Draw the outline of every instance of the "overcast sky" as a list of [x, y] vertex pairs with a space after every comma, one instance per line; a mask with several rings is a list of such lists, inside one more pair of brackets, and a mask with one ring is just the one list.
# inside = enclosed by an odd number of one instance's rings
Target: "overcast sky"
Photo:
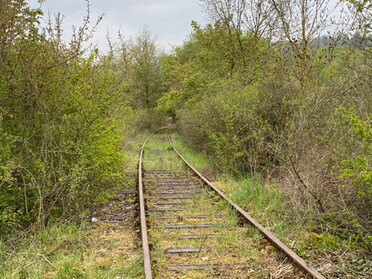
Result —
[[[164, 50], [169, 51], [175, 45], [180, 45], [192, 31], [191, 22], [193, 20], [197, 21], [200, 25], [204, 25], [206, 21], [206, 17], [196, 0], [90, 0], [91, 17], [93, 23], [101, 14], [105, 14], [103, 20], [99, 25], [96, 33], [92, 41], [93, 44], [97, 43], [100, 50], [106, 50], [106, 34], [108, 29], [111, 37], [115, 38], [119, 29], [126, 39], [133, 38], [146, 26], [152, 35], [156, 36], [157, 45]], [[65, 16], [63, 23], [67, 40], [71, 34], [71, 25], [79, 26], [86, 12], [86, 2], [83, 0], [47, 0], [41, 7], [47, 17], [48, 12], [53, 15], [59, 12]], [[29, 0], [31, 7], [35, 8], [41, 6], [36, 0]]]

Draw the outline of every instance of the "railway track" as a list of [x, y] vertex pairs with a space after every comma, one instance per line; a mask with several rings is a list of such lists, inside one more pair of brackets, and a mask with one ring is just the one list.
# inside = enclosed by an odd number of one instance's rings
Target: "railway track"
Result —
[[244, 211], [225, 197], [223, 193], [202, 176], [187, 162], [173, 145], [171, 139], [162, 134], [156, 134], [147, 144], [148, 138], [142, 147], [139, 165], [139, 195], [142, 241], [144, 253], [144, 263], [146, 279], [157, 278], [326, 278], [305, 263], [302, 259], [266, 230]]

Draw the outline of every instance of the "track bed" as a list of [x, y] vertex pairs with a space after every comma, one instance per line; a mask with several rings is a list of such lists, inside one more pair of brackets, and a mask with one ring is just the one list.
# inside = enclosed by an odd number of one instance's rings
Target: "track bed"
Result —
[[147, 222], [152, 272], [153, 278], [312, 278], [299, 268], [283, 253], [277, 249], [255, 228], [248, 223], [243, 221], [229, 203], [208, 189], [202, 181], [186, 168], [171, 148], [164, 135], [154, 135], [145, 149], [143, 165], [143, 184], [147, 213]]

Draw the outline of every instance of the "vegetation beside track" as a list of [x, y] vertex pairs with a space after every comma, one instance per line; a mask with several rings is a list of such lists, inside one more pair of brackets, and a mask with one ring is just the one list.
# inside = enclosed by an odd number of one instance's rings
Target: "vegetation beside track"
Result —
[[100, 224], [92, 226], [87, 223], [75, 225], [71, 222], [65, 225], [49, 225], [48, 228], [36, 234], [31, 237], [27, 235], [20, 236], [12, 249], [3, 245], [0, 248], [0, 278], [18, 279], [25, 278], [51, 278], [59, 279], [84, 278], [122, 278], [141, 279], [143, 270], [141, 252], [137, 233], [132, 227], [128, 226], [104, 224]]
[[[144, 170], [144, 185], [149, 213], [147, 217], [149, 241], [151, 248], [152, 269], [154, 278], [240, 278], [309, 278], [292, 263], [285, 255], [275, 249], [263, 236], [258, 230], [247, 223], [241, 224], [236, 212], [231, 208], [227, 202], [215, 195], [206, 188], [201, 181], [192, 175], [171, 147], [164, 132], [152, 136], [145, 148], [143, 164]], [[175, 255], [166, 251], [174, 249], [196, 249], [196, 251], [186, 253], [181, 251]], [[216, 265], [215, 268], [197, 268], [205, 265]], [[179, 265], [195, 266], [196, 268], [184, 268]], [[197, 162], [202, 165], [206, 166], [203, 159]], [[195, 156], [196, 160], [203, 157]], [[196, 236], [196, 238], [189, 238], [189, 236]], [[173, 267], [179, 269], [174, 271]]]
[[[72, 216], [72, 219], [58, 220], [47, 225], [45, 229], [32, 232], [17, 233], [6, 240], [0, 240], [0, 278], [19, 279], [28, 278], [39, 279], [52, 278], [59, 279], [82, 278], [108, 278], [138, 279], [143, 278], [143, 260], [139, 234], [136, 204], [136, 175], [139, 150], [142, 142], [148, 134], [138, 134], [126, 142], [123, 149], [126, 161], [123, 181], [106, 188], [95, 197], [94, 202], [89, 206], [78, 216]], [[121, 203], [130, 210], [118, 216], [124, 219], [116, 222], [111, 222], [112, 215], [117, 215], [116, 211], [122, 209]]]
[[257, 176], [253, 177], [249, 176], [235, 178], [222, 172], [213, 162], [213, 159], [209, 156], [196, 151], [186, 145], [183, 139], [179, 135], [173, 134], [173, 141], [175, 145], [186, 159], [203, 174], [210, 175], [210, 181], [223, 191], [228, 197], [248, 212], [254, 218], [266, 228], [272, 232], [289, 247], [314, 266], [318, 267], [322, 274], [327, 278], [367, 278], [372, 270], [372, 263], [366, 254], [365, 247], [349, 240], [340, 238], [329, 233], [319, 233], [317, 224], [312, 222], [311, 219], [305, 220], [299, 224], [296, 214], [292, 209], [290, 204], [278, 185], [273, 185], [266, 182], [261, 178]]

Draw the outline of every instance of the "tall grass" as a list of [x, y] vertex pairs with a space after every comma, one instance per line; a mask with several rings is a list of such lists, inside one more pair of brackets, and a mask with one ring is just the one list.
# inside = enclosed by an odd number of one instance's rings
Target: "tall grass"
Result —
[[173, 141], [176, 148], [180, 150], [181, 154], [199, 171], [203, 174], [213, 172], [219, 174], [213, 183], [219, 188], [235, 203], [246, 210], [256, 219], [268, 228], [274, 231], [279, 236], [285, 235], [285, 231], [288, 230], [288, 219], [286, 213], [286, 203], [279, 186], [275, 185], [264, 185], [259, 176], [246, 175], [238, 178], [230, 176], [221, 172], [216, 166], [208, 155], [197, 152], [193, 149], [187, 146], [179, 136], [173, 135], [174, 139]]
[[265, 186], [263, 185], [258, 176], [246, 176], [238, 179], [227, 176], [223, 176], [222, 182], [226, 187], [226, 191], [229, 195], [232, 200], [238, 204], [241, 205], [247, 206], [254, 211], [276, 211], [281, 209], [282, 203], [282, 194], [278, 187], [275, 187], [275, 185]]
[[198, 152], [191, 148], [187, 146], [183, 140], [176, 134], [172, 134], [172, 137], [174, 145], [189, 162], [199, 171], [204, 172], [202, 171], [213, 172], [217, 172], [217, 170], [216, 166], [210, 158], [205, 154]]
[[[50, 225], [45, 229], [33, 235], [26, 235], [20, 236], [15, 240], [6, 244], [0, 240], [0, 256], [1, 260], [0, 267], [0, 278], [50, 278], [52, 273], [61, 274], [67, 271], [68, 263], [74, 262], [75, 259], [79, 259], [84, 243], [84, 239], [82, 236], [82, 227], [72, 223], [60, 226]], [[63, 262], [62, 266], [59, 266], [59, 262]], [[55, 278], [63, 278], [58, 276]]]
[[286, 234], [286, 231], [291, 228], [288, 223], [290, 221], [286, 208], [287, 205], [282, 193], [278, 186], [274, 185], [264, 185], [261, 181], [259, 176], [246, 176], [239, 178], [234, 178], [230, 176], [223, 176], [221, 182], [223, 190], [230, 199], [241, 207], [243, 208], [265, 227], [274, 232], [280, 237]]

